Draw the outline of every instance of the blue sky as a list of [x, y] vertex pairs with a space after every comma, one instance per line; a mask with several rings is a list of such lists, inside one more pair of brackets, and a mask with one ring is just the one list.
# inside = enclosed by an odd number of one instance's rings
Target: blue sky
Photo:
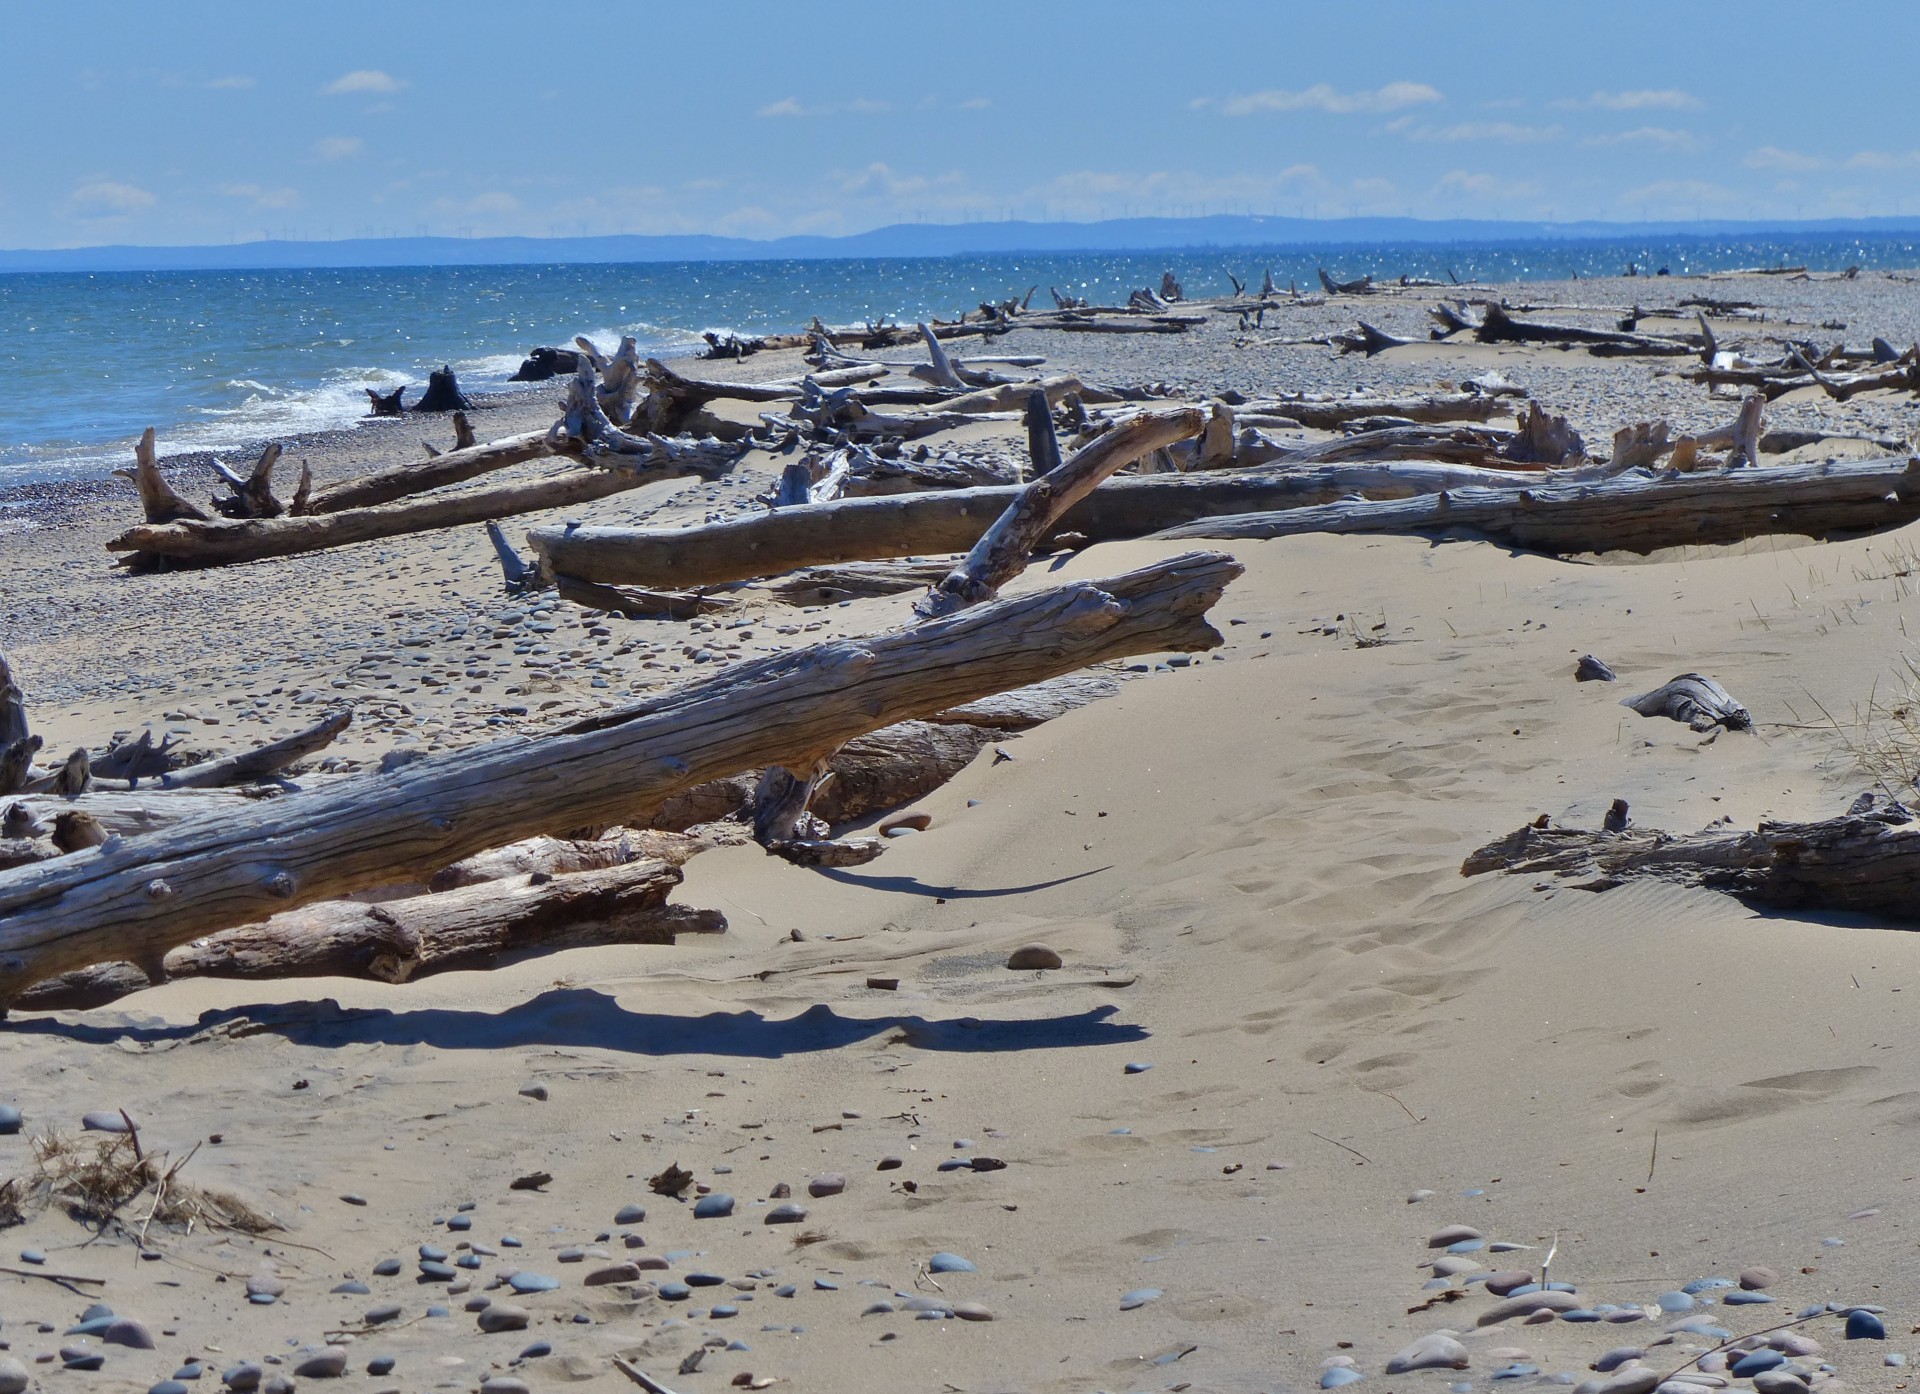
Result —
[[1920, 6], [1638, 3], [1212, 3], [758, 0], [407, 3], [232, 4], [193, 0], [31, 5], [19, 0], [0, 29], [0, 247], [423, 234], [842, 233], [892, 222], [1236, 212], [1572, 219], [1920, 215], [1920, 116], [1908, 95]]

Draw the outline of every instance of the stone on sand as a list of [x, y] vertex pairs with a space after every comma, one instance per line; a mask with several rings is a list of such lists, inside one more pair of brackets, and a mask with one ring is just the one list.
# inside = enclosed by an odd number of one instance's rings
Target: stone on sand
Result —
[[483, 1332], [491, 1333], [522, 1330], [528, 1326], [531, 1320], [531, 1313], [526, 1309], [509, 1303], [496, 1303], [479, 1313], [477, 1320], [479, 1329]]
[[1023, 946], [1014, 950], [1009, 956], [1006, 965], [1010, 970], [1047, 970], [1058, 969], [1063, 966], [1063, 958], [1058, 952], [1046, 945], [1037, 943]]
[[1385, 1373], [1395, 1374], [1427, 1369], [1467, 1369], [1471, 1363], [1468, 1351], [1450, 1331], [1443, 1330], [1420, 1337], [1395, 1354], [1386, 1364]]

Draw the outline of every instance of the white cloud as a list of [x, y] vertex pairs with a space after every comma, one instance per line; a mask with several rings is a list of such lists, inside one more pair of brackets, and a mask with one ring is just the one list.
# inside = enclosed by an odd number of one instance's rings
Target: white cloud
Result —
[[1801, 172], [1813, 171], [1827, 167], [1831, 162], [1822, 157], [1769, 145], [1757, 148], [1744, 157], [1743, 164], [1749, 168]]
[[1845, 163], [1847, 168], [1886, 170], [1911, 168], [1920, 163], [1920, 151], [1890, 152], [1868, 150], [1859, 152], [1848, 158]]
[[1536, 143], [1553, 141], [1562, 137], [1565, 131], [1558, 125], [1544, 127], [1524, 125], [1502, 121], [1457, 123], [1444, 126], [1418, 121], [1408, 115], [1388, 123], [1387, 129], [1412, 141], [1453, 143], [1466, 142]]
[[959, 110], [985, 110], [990, 108], [994, 105], [991, 100], [983, 97], [974, 97], [959, 103]]
[[846, 114], [861, 115], [878, 115], [894, 111], [894, 106], [890, 102], [865, 98], [843, 103], [830, 103], [811, 106], [803, 105], [798, 99], [789, 97], [761, 107], [756, 114], [761, 117], [776, 118], [794, 118], [821, 117]]
[[1583, 144], [1596, 147], [1638, 145], [1672, 151], [1691, 150], [1697, 148], [1699, 141], [1691, 132], [1663, 127], [1645, 126], [1626, 131], [1591, 137], [1585, 140]]
[[801, 117], [807, 114], [806, 109], [795, 98], [785, 98], [762, 107], [756, 112], [759, 117]]
[[1528, 182], [1507, 180], [1493, 174], [1456, 169], [1447, 173], [1438, 181], [1437, 192], [1442, 196], [1457, 195], [1480, 200], [1512, 200], [1533, 197], [1539, 193], [1537, 186]]
[[1734, 202], [1737, 197], [1733, 191], [1723, 186], [1697, 180], [1663, 180], [1630, 190], [1621, 195], [1619, 201], [1622, 205], [1669, 216], [1689, 216], [1703, 206], [1725, 206]]
[[1197, 108], [1215, 107], [1226, 116], [1244, 116], [1272, 112], [1317, 111], [1332, 114], [1378, 114], [1443, 101], [1443, 94], [1427, 84], [1402, 81], [1391, 83], [1374, 90], [1341, 92], [1327, 84], [1320, 84], [1298, 91], [1274, 89], [1219, 99], [1201, 98], [1192, 103]]
[[328, 95], [347, 95], [372, 93], [391, 94], [399, 91], [407, 84], [380, 70], [362, 69], [349, 72], [322, 87], [322, 93]]
[[468, 201], [464, 208], [467, 212], [477, 214], [507, 214], [520, 211], [522, 204], [513, 194], [500, 191], [491, 191], [479, 195]]
[[364, 150], [364, 141], [358, 137], [329, 136], [314, 142], [313, 152], [317, 158], [326, 161], [336, 161], [354, 157]]
[[70, 197], [68, 206], [72, 215], [86, 219], [106, 219], [122, 217], [154, 207], [158, 200], [154, 194], [131, 184], [106, 180], [96, 180], [78, 186]]
[[256, 79], [250, 76], [230, 75], [213, 79], [203, 84], [206, 88], [216, 90], [246, 90], [256, 86]]
[[1685, 91], [1677, 89], [1639, 89], [1615, 92], [1600, 90], [1583, 99], [1564, 99], [1552, 105], [1564, 108], [1586, 108], [1614, 111], [1672, 110], [1696, 109], [1703, 105], [1700, 99]]
[[219, 192], [229, 197], [247, 200], [253, 209], [266, 210], [282, 210], [296, 206], [301, 201], [298, 191], [290, 187], [268, 188], [252, 183], [237, 183], [219, 185]]

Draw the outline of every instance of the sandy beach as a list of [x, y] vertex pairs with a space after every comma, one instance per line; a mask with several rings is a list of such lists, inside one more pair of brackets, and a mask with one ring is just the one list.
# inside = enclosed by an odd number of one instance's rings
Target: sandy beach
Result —
[[[275, 1227], [145, 1224], [151, 1191], [104, 1229], [35, 1203], [0, 1234], [0, 1345], [41, 1389], [143, 1390], [174, 1376], [198, 1390], [331, 1376], [366, 1390], [639, 1388], [616, 1357], [671, 1391], [1274, 1391], [1337, 1387], [1351, 1368], [1369, 1391], [1522, 1388], [1789, 1388], [1763, 1375], [1798, 1367], [1812, 1389], [1903, 1389], [1916, 1342], [1913, 1129], [1920, 1124], [1920, 1037], [1904, 1034], [1920, 983], [1920, 939], [1860, 914], [1759, 912], [1719, 892], [1636, 881], [1596, 892], [1547, 876], [1461, 875], [1466, 854], [1536, 819], [1597, 828], [1616, 798], [1648, 829], [1831, 818], [1875, 786], [1909, 797], [1920, 748], [1900, 745], [1920, 530], [1553, 559], [1470, 539], [1315, 535], [1217, 544], [1247, 568], [1210, 615], [1225, 641], [1210, 653], [1116, 663], [1117, 693], [995, 743], [913, 807], [931, 822], [864, 867], [805, 869], [738, 837], [690, 858], [672, 903], [723, 912], [728, 928], [668, 945], [585, 948], [411, 982], [178, 980], [89, 1011], [15, 1012], [0, 1030], [0, 1099], [25, 1121], [0, 1139], [0, 1178], [30, 1178], [51, 1137], [92, 1149], [82, 1115], [123, 1111], [187, 1186], [238, 1197]], [[235, 566], [127, 576], [104, 543], [139, 518], [132, 486], [117, 480], [0, 496], [0, 640], [50, 754], [148, 730], [205, 759], [291, 732], [344, 703], [355, 720], [307, 776], [369, 769], [395, 749], [437, 753], [549, 729], [745, 659], [910, 622], [913, 592], [801, 609], [749, 584], [724, 617], [627, 619], [508, 590], [479, 526]], [[1224, 314], [1184, 335], [1108, 336], [1013, 330], [992, 349], [1115, 386], [1160, 383], [1185, 396], [1434, 392], [1497, 371], [1604, 451], [1616, 428], [1661, 417], [1683, 432], [1726, 426], [1740, 400], [1679, 378], [1682, 361], [1449, 341], [1346, 356], [1307, 340], [1368, 323], [1422, 341], [1435, 293], [1283, 304], [1248, 332]], [[1874, 271], [1852, 279], [1629, 279], [1496, 287], [1543, 318], [1594, 325], [1689, 293], [1758, 302], [1767, 319], [1714, 321], [1723, 342], [1920, 340], [1920, 289]], [[674, 481], [506, 524], [687, 524], [759, 511], [784, 461], [759, 449], [715, 482]], [[1907, 454], [1912, 394], [1802, 391], [1767, 404], [1767, 427], [1825, 434], [1783, 460]], [[286, 444], [323, 485], [451, 443], [443, 418], [408, 418]], [[1698, 731], [1620, 705], [1686, 672], [1712, 675], [1751, 711], [1754, 729]], [[1013, 593], [1114, 575], [1202, 544], [1145, 539], [1056, 554], [1028, 568]], [[558, 383], [482, 401], [472, 418], [482, 440], [550, 424]], [[806, 370], [786, 349], [681, 371], [762, 382]], [[1059, 970], [1011, 971], [1007, 955], [1031, 943], [1059, 951]], [[211, 470], [170, 461], [180, 491], [204, 499]], [[1574, 681], [1584, 654], [1611, 664], [1618, 683]], [[61, 1372], [80, 1344], [106, 1357], [97, 1375]], [[675, 1165], [694, 1180], [677, 1198], [648, 1184]]]

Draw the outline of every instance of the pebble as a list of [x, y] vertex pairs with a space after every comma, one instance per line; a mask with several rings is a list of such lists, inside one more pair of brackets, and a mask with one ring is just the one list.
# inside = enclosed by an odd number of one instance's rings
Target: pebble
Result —
[[1645, 1351], [1639, 1347], [1622, 1347], [1608, 1351], [1591, 1364], [1590, 1368], [1601, 1373], [1608, 1373], [1631, 1361], [1639, 1360], [1644, 1357]]
[[[183, 1382], [175, 1379], [168, 1379], [157, 1382], [149, 1387], [147, 1394], [190, 1394], [190, 1386]], [[5, 1388], [4, 1383], [0, 1383], [0, 1388]]]
[[402, 1266], [401, 1261], [396, 1258], [384, 1258], [375, 1264], [372, 1271], [375, 1276], [394, 1276], [400, 1273]]
[[1484, 1240], [1484, 1235], [1478, 1230], [1466, 1225], [1452, 1225], [1443, 1228], [1432, 1234], [1427, 1241], [1427, 1248], [1447, 1248], [1456, 1243], [1465, 1241]]
[[640, 1270], [637, 1264], [628, 1262], [602, 1267], [589, 1272], [583, 1281], [585, 1286], [597, 1286], [632, 1283], [640, 1280]]
[[1430, 1268], [1436, 1276], [1444, 1278], [1476, 1271], [1481, 1267], [1478, 1261], [1464, 1256], [1450, 1255], [1433, 1261]]
[[648, 1213], [644, 1205], [631, 1203], [621, 1207], [614, 1216], [614, 1223], [620, 1225], [631, 1225], [644, 1223]]
[[1786, 1370], [1769, 1370], [1756, 1375], [1753, 1380], [1753, 1388], [1757, 1394], [1805, 1394], [1810, 1385], [1797, 1374]]
[[283, 1374], [276, 1373], [268, 1378], [262, 1386], [262, 1394], [294, 1394], [297, 1387], [293, 1379]]
[[682, 1301], [690, 1298], [692, 1291], [691, 1286], [685, 1283], [676, 1281], [661, 1282], [656, 1290], [658, 1296], [664, 1301]]
[[133, 1319], [121, 1318], [113, 1320], [99, 1335], [104, 1344], [123, 1346], [130, 1349], [153, 1350], [156, 1346], [152, 1333], [144, 1323]]
[[1458, 1370], [1468, 1368], [1470, 1361], [1469, 1353], [1459, 1341], [1445, 1332], [1435, 1332], [1419, 1338], [1401, 1350], [1387, 1362], [1385, 1369], [1389, 1375], [1425, 1369], [1449, 1368]]
[[541, 1358], [552, 1354], [552, 1345], [548, 1342], [543, 1340], [534, 1342], [522, 1350], [516, 1358], [523, 1360]]
[[23, 1115], [18, 1108], [8, 1105], [0, 1105], [0, 1136], [17, 1134], [21, 1131], [23, 1124]]
[[1064, 960], [1058, 952], [1045, 944], [1029, 944], [1016, 949], [1008, 957], [1006, 967], [1013, 970], [1050, 970], [1062, 968]]
[[85, 1113], [81, 1119], [83, 1130], [96, 1131], [118, 1134], [125, 1134], [129, 1131], [127, 1121], [119, 1112], [102, 1110]]
[[875, 1169], [879, 1172], [901, 1168], [904, 1164], [903, 1160], [896, 1156], [885, 1156], [879, 1160]]
[[1770, 1287], [1780, 1280], [1777, 1271], [1767, 1267], [1757, 1266], [1745, 1269], [1739, 1274], [1738, 1283], [1742, 1289], [1753, 1290], [1762, 1290]]
[[60, 1354], [63, 1368], [68, 1370], [83, 1371], [95, 1371], [101, 1369], [105, 1362], [105, 1354], [94, 1351], [82, 1344], [61, 1347]]
[[1744, 1290], [1735, 1290], [1727, 1293], [1722, 1300], [1726, 1305], [1752, 1305], [1773, 1303], [1776, 1299], [1770, 1295], [1756, 1291]]
[[796, 1223], [804, 1221], [808, 1214], [806, 1208], [794, 1203], [785, 1203], [771, 1209], [766, 1215], [764, 1223], [770, 1225]]
[[1477, 1320], [1477, 1326], [1487, 1326], [1516, 1317], [1522, 1317], [1542, 1309], [1562, 1313], [1580, 1309], [1581, 1305], [1577, 1297], [1572, 1294], [1556, 1291], [1541, 1291], [1506, 1298], [1484, 1311]]
[[1627, 1366], [1618, 1370], [1599, 1384], [1593, 1394], [1651, 1394], [1662, 1382], [1661, 1371], [1643, 1366]]
[[728, 1217], [732, 1214], [735, 1204], [734, 1197], [725, 1193], [715, 1192], [698, 1198], [694, 1207], [694, 1218], [699, 1219]]
[[1733, 1362], [1729, 1372], [1736, 1378], [1748, 1378], [1786, 1363], [1786, 1357], [1781, 1353], [1768, 1348], [1749, 1352]]
[[1500, 1270], [1489, 1274], [1483, 1282], [1487, 1290], [1496, 1296], [1505, 1297], [1509, 1295], [1516, 1289], [1532, 1285], [1535, 1277], [1529, 1272], [1521, 1270]]
[[1406, 1204], [1418, 1204], [1435, 1197], [1436, 1192], [1426, 1189], [1419, 1189], [1408, 1194]]
[[1668, 1313], [1679, 1313], [1693, 1309], [1696, 1304], [1693, 1296], [1682, 1291], [1672, 1291], [1661, 1294], [1657, 1299], [1657, 1303], [1661, 1310]]
[[263, 1373], [260, 1366], [251, 1362], [243, 1362], [224, 1370], [221, 1377], [224, 1385], [240, 1394], [257, 1389], [263, 1377]]
[[845, 1190], [847, 1183], [846, 1177], [838, 1173], [826, 1173], [810, 1180], [807, 1187], [809, 1195], [816, 1198], [838, 1195]]
[[928, 1263], [928, 1270], [933, 1273], [970, 1273], [977, 1272], [976, 1266], [972, 1261], [951, 1252], [941, 1251], [932, 1255]]
[[328, 1291], [333, 1294], [360, 1295], [370, 1295], [371, 1289], [367, 1284], [358, 1280], [346, 1280], [336, 1285]]
[[1867, 1339], [1878, 1340], [1887, 1340], [1886, 1327], [1878, 1315], [1861, 1309], [1854, 1309], [1848, 1313], [1845, 1329], [1845, 1337], [1849, 1340]]
[[21, 1250], [19, 1257], [22, 1262], [34, 1265], [45, 1265], [46, 1259], [44, 1252], [34, 1248], [29, 1248]]
[[0, 1394], [23, 1394], [30, 1384], [31, 1376], [26, 1366], [18, 1359], [10, 1355], [0, 1354]]
[[499, 1375], [490, 1377], [482, 1381], [479, 1386], [480, 1394], [531, 1394], [530, 1387], [526, 1382], [516, 1377]]
[[421, 1244], [417, 1251], [419, 1259], [431, 1261], [445, 1261], [448, 1257], [448, 1251], [440, 1246], [429, 1244]]
[[372, 1307], [365, 1312], [363, 1318], [366, 1325], [377, 1325], [397, 1320], [404, 1314], [404, 1306], [397, 1302], [389, 1302]]
[[1124, 1311], [1135, 1310], [1152, 1302], [1163, 1296], [1163, 1290], [1155, 1288], [1142, 1288], [1127, 1292], [1120, 1298], [1120, 1310]]
[[457, 1276], [455, 1268], [447, 1263], [431, 1260], [423, 1260], [418, 1265], [421, 1275], [429, 1280], [450, 1282]]
[[1358, 1370], [1348, 1366], [1334, 1366], [1322, 1372], [1318, 1385], [1322, 1389], [1333, 1389], [1364, 1380], [1364, 1375]]
[[367, 1364], [366, 1373], [372, 1376], [383, 1376], [391, 1373], [397, 1363], [396, 1358], [390, 1355], [383, 1355], [372, 1358]]
[[[275, 1274], [268, 1272], [260, 1272], [252, 1275], [246, 1281], [245, 1290], [249, 1296], [268, 1295], [276, 1298], [285, 1294], [287, 1283]], [[435, 1256], [445, 1258], [444, 1252]]]
[[1152, 1068], [1151, 1062], [1129, 1062], [1124, 1067], [1124, 1073], [1132, 1075], [1144, 1073]]
[[528, 1326], [531, 1320], [531, 1314], [527, 1309], [512, 1304], [496, 1302], [478, 1314], [477, 1323], [480, 1331], [488, 1333], [522, 1330]]
[[508, 1279], [508, 1283], [516, 1293], [527, 1294], [556, 1290], [561, 1286], [560, 1281], [554, 1278], [524, 1270], [513, 1274]]
[[339, 1198], [342, 1202], [351, 1206], [364, 1207], [369, 1203], [365, 1197], [356, 1193], [344, 1193]]
[[994, 1320], [994, 1315], [990, 1309], [979, 1303], [969, 1301], [953, 1304], [953, 1313], [962, 1320], [978, 1322]]
[[294, 1368], [294, 1375], [304, 1378], [335, 1378], [343, 1376], [347, 1370], [348, 1352], [343, 1346], [328, 1346], [309, 1356]]

